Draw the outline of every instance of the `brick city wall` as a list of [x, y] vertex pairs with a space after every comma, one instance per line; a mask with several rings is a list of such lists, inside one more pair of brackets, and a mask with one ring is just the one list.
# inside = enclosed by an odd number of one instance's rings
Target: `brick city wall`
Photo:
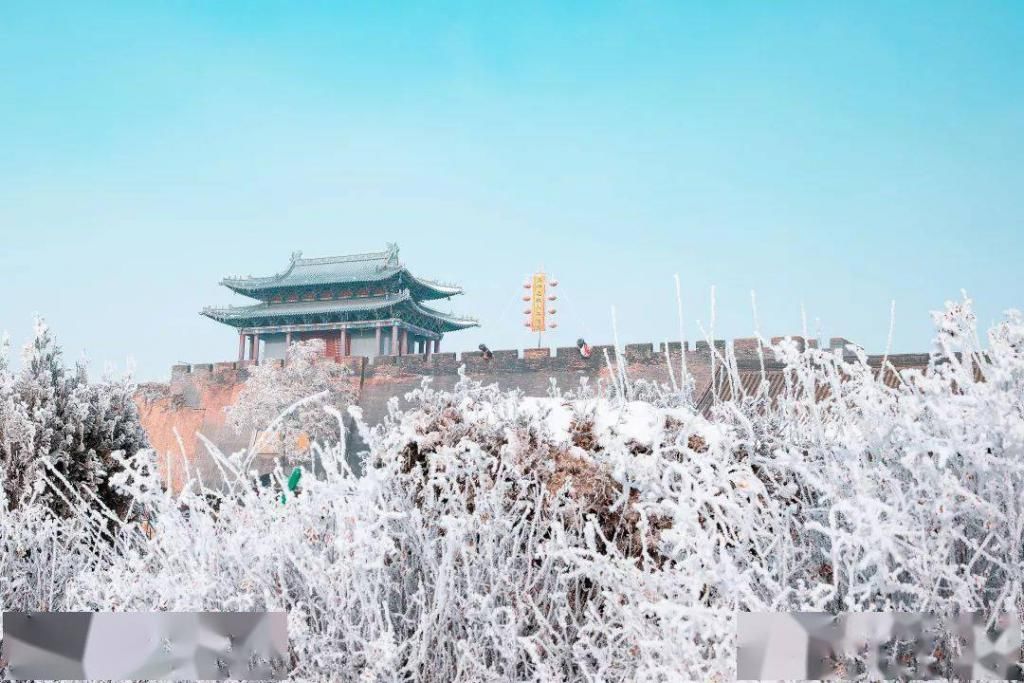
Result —
[[[378, 424], [387, 413], [387, 402], [418, 387], [424, 377], [431, 377], [434, 388], [451, 389], [458, 380], [458, 369], [464, 365], [467, 376], [487, 384], [496, 383], [506, 389], [519, 389], [529, 396], [546, 396], [553, 380], [561, 390], [577, 389], [584, 378], [591, 384], [611, 378], [608, 362], [616, 364], [616, 352], [613, 346], [593, 346], [590, 358], [583, 358], [576, 347], [542, 348], [519, 350], [495, 350], [489, 360], [481, 352], [439, 353], [427, 356], [377, 357], [371, 363], [366, 357], [347, 357], [339, 361], [351, 369], [350, 381], [367, 424]], [[226, 408], [233, 405], [248, 375], [249, 361], [173, 366], [170, 382], [142, 385], [135, 399], [151, 443], [163, 459], [160, 470], [179, 488], [186, 465], [206, 477], [218, 477], [218, 469], [207, 456], [200, 434], [226, 454], [249, 447], [253, 435], [239, 435], [226, 421]], [[622, 357], [629, 377], [670, 383], [669, 362], [677, 379], [683, 352], [698, 395], [710, 383], [711, 355], [707, 342], [697, 342], [694, 347], [670, 342], [666, 359], [665, 344], [625, 344]], [[733, 352], [739, 369], [760, 369], [757, 339], [734, 339]], [[898, 367], [920, 366], [927, 362], [927, 356], [889, 356]], [[766, 349], [764, 361], [768, 369], [781, 367]], [[841, 338], [832, 338], [830, 348], [841, 348], [850, 342]], [[793, 337], [798, 345], [816, 345], [816, 341]], [[717, 350], [724, 356], [727, 342], [715, 340]]]

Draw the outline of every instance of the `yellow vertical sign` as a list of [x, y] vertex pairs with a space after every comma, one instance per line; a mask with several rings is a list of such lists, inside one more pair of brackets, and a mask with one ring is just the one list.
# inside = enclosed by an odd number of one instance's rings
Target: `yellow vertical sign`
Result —
[[543, 332], [546, 328], [546, 277], [544, 273], [534, 273], [532, 280], [532, 292], [531, 307], [530, 328], [532, 332]]

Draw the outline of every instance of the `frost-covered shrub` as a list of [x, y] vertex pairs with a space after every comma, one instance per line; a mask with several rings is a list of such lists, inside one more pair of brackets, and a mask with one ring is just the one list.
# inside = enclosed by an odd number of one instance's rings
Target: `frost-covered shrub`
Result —
[[[117, 478], [148, 513], [148, 521], [119, 524], [110, 550], [96, 551], [101, 518], [93, 511], [62, 521], [28, 508], [0, 518], [0, 563], [27, 580], [0, 589], [0, 606], [14, 609], [36, 601], [53, 609], [288, 610], [295, 679], [379, 681], [580, 680], [724, 680], [734, 676], [736, 610], [874, 610], [1024, 612], [1024, 320], [1015, 312], [993, 330], [982, 353], [966, 301], [938, 316], [939, 336], [927, 372], [904, 372], [895, 389], [885, 385], [863, 355], [799, 348], [786, 341], [768, 350], [786, 363], [784, 391], [717, 402], [706, 417], [683, 398], [627, 379], [543, 398], [530, 398], [463, 378], [451, 393], [426, 385], [409, 395], [407, 409], [393, 402], [387, 422], [362, 434], [369, 447], [364, 478], [353, 477], [342, 444], [317, 448], [324, 477], [304, 477], [302, 493], [280, 500], [277, 491], [256, 488], [245, 470], [249, 454], [214, 455], [229, 479], [224, 490], [189, 488], [177, 499], [165, 494], [141, 458], [128, 461]], [[55, 557], [60, 586], [43, 572]], [[18, 554], [18, 547], [42, 553], [36, 561]]]
[[228, 420], [238, 433], [260, 431], [260, 443], [276, 446], [289, 458], [305, 453], [310, 442], [333, 443], [340, 438], [339, 424], [329, 412], [324, 410], [325, 405], [339, 410], [352, 402], [354, 395], [348, 379], [351, 374], [347, 367], [338, 363], [324, 361], [325, 343], [321, 338], [295, 342], [288, 347], [284, 364], [264, 363], [251, 367], [249, 376], [236, 402], [228, 410]]
[[[133, 399], [135, 387], [130, 377], [89, 383], [85, 363], [79, 362], [72, 371], [64, 365], [61, 350], [43, 320], [37, 320], [33, 340], [25, 347], [20, 372], [13, 372], [8, 365], [6, 339], [0, 352], [0, 490], [7, 507], [17, 507], [30, 498], [34, 503], [47, 505], [63, 516], [77, 511], [76, 497], [83, 497], [97, 508], [106, 507], [121, 515], [128, 513], [130, 499], [109, 485], [109, 477], [120, 468], [117, 453], [132, 454], [149, 445]], [[62, 492], [58, 487], [45, 485], [47, 470], [71, 483], [73, 490]]]

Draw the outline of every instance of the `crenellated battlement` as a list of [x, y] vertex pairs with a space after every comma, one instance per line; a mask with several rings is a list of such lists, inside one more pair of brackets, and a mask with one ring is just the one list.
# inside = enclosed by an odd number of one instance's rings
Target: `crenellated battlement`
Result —
[[[362, 373], [370, 375], [380, 374], [387, 375], [400, 371], [415, 374], [456, 374], [460, 366], [465, 365], [468, 370], [479, 368], [494, 372], [525, 372], [541, 370], [564, 371], [604, 367], [608, 361], [616, 362], [618, 354], [614, 345], [597, 345], [591, 347], [591, 356], [585, 359], [575, 346], [493, 350], [489, 359], [481, 351], [472, 351], [396, 356], [379, 356], [372, 359], [361, 356], [344, 357], [339, 361]], [[774, 357], [767, 345], [780, 343], [786, 337], [774, 337], [759, 343], [758, 338], [738, 338], [730, 341], [718, 339], [713, 342], [716, 352], [723, 358], [730, 343], [738, 364], [754, 361], [760, 363], [759, 348], [763, 351], [765, 362], [774, 362]], [[254, 361], [242, 361], [176, 365], [172, 367], [172, 377], [191, 374], [222, 374], [248, 370]], [[626, 362], [665, 362], [666, 343], [631, 343], [623, 345], [622, 356]], [[681, 350], [696, 363], [710, 361], [711, 345], [702, 339], [691, 346], [689, 342], [668, 342], [668, 355], [678, 362]], [[817, 339], [806, 340], [801, 336], [791, 336], [799, 349], [818, 347]], [[831, 338], [830, 348], [842, 348], [851, 343], [842, 338]], [[259, 361], [264, 364], [282, 364], [281, 359]]]

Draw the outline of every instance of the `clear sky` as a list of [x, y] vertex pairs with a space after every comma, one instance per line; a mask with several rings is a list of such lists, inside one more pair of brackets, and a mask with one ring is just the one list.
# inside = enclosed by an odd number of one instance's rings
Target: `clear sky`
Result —
[[677, 338], [673, 273], [680, 273], [688, 334], [709, 323], [709, 288], [717, 286], [716, 337], [748, 336], [753, 330], [749, 291], [756, 290], [762, 334], [800, 333], [803, 303], [813, 332], [845, 336], [879, 352], [885, 349], [891, 299], [897, 301], [894, 351], [926, 351], [932, 333], [928, 313], [967, 288], [985, 326], [1010, 307], [1024, 307], [1024, 2], [643, 2], [617, 3], [57, 2], [4, 0], [0, 7], [0, 324], [20, 346], [36, 311], [46, 317], [72, 359], [85, 352], [96, 366], [135, 359], [140, 379], [166, 379], [171, 363], [233, 360], [238, 348], [235, 332], [197, 314], [203, 305], [244, 302], [217, 284], [222, 275], [277, 273], [295, 249], [313, 257], [376, 250], [393, 240], [415, 274], [461, 283], [467, 290], [449, 309], [480, 318], [483, 328], [447, 336], [443, 350], [523, 347], [537, 342], [522, 326], [521, 282], [539, 264], [561, 280], [560, 329], [544, 341], [609, 343], [614, 304], [622, 343]]

